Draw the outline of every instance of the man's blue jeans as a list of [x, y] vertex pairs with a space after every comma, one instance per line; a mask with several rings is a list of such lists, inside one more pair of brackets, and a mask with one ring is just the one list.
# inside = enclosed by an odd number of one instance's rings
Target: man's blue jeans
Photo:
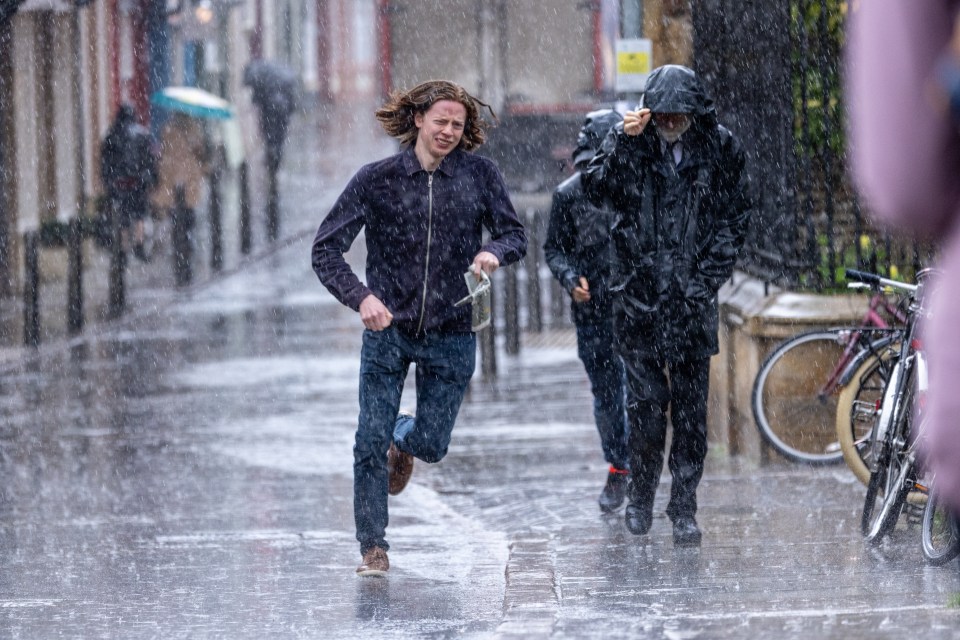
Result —
[[[418, 337], [407, 336], [392, 326], [382, 331], [364, 330], [361, 357], [359, 400], [360, 412], [354, 448], [354, 510], [357, 535], [362, 554], [374, 546], [388, 549], [384, 534], [388, 523], [388, 489], [387, 453], [392, 442], [401, 450], [427, 462], [437, 462], [446, 455], [456, 417], [475, 368], [476, 340], [474, 333], [433, 333]], [[416, 419], [398, 416], [402, 390], [410, 364], [416, 364]]]
[[613, 322], [610, 318], [596, 322], [584, 322], [577, 325], [578, 356], [583, 363], [590, 382], [594, 401], [594, 414], [604, 456], [607, 463], [621, 470], [628, 469], [627, 441], [628, 427], [625, 410], [625, 375], [623, 363], [614, 348]]

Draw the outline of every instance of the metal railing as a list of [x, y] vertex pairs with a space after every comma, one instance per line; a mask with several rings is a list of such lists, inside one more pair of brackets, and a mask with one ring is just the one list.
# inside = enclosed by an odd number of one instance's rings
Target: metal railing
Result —
[[720, 121], [734, 132], [745, 148], [757, 205], [740, 266], [758, 278], [789, 288], [823, 291], [842, 285], [845, 266], [908, 278], [930, 259], [931, 248], [881, 232], [870, 223], [851, 184], [847, 164], [842, 73], [842, 52], [847, 3], [836, 0], [792, 0], [744, 4], [731, 11], [726, 0], [701, 3], [693, 13], [695, 65], [715, 98]]
[[[23, 344], [35, 347], [40, 344], [43, 331], [42, 303], [41, 251], [50, 248], [66, 248], [68, 253], [67, 281], [65, 306], [68, 333], [77, 333], [83, 330], [85, 322], [85, 272], [89, 268], [83, 261], [83, 240], [93, 238], [111, 256], [106, 277], [109, 318], [118, 318], [127, 311], [127, 265], [129, 261], [117, 212], [110, 211], [93, 218], [75, 217], [65, 223], [49, 222], [34, 230], [25, 232], [22, 237], [24, 251], [23, 304]], [[177, 287], [192, 284], [194, 259], [191, 232], [194, 222], [194, 213], [186, 207], [184, 195], [180, 187], [177, 196], [178, 205], [170, 214], [171, 265]], [[217, 169], [211, 174], [208, 207], [210, 268], [214, 273], [222, 270], [224, 262], [223, 245], [221, 170]], [[246, 255], [252, 251], [250, 211], [250, 196], [246, 163], [242, 163], [238, 175], [239, 219], [240, 253]], [[101, 207], [110, 207], [103, 198]]]

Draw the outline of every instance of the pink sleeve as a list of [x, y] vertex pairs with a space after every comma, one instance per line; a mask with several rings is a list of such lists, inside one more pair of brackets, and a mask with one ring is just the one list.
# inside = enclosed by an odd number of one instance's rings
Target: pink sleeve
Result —
[[958, 0], [861, 0], [852, 15], [849, 35], [847, 67], [849, 112], [848, 117], [854, 174], [870, 214], [881, 222], [924, 235], [935, 235], [947, 231], [960, 200], [960, 140], [948, 114], [935, 107], [931, 95], [931, 85], [937, 60], [952, 36], [954, 10]]

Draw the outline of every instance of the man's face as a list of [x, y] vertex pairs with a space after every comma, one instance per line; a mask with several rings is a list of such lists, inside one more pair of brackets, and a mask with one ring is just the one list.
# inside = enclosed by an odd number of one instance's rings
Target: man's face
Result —
[[666, 141], [671, 143], [676, 141], [689, 128], [692, 120], [688, 114], [676, 113], [655, 113], [652, 118], [657, 130]]
[[441, 160], [458, 146], [463, 134], [466, 118], [466, 109], [464, 105], [458, 102], [449, 100], [439, 100], [432, 105], [429, 110], [422, 114], [415, 114], [415, 124], [419, 130], [415, 145], [418, 150], [425, 152], [434, 159]]

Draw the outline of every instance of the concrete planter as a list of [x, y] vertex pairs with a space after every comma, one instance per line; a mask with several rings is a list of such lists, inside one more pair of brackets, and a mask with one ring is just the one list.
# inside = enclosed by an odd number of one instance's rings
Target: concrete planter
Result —
[[842, 325], [858, 324], [869, 303], [869, 296], [852, 294], [824, 295], [792, 292], [766, 287], [762, 282], [738, 271], [720, 291], [720, 353], [714, 357], [711, 368], [710, 406], [708, 416], [708, 428], [711, 446], [725, 447], [731, 455], [744, 455], [759, 460], [775, 454], [766, 450], [757, 431], [750, 406], [753, 382], [760, 365], [771, 350], [784, 339], [805, 331]]

